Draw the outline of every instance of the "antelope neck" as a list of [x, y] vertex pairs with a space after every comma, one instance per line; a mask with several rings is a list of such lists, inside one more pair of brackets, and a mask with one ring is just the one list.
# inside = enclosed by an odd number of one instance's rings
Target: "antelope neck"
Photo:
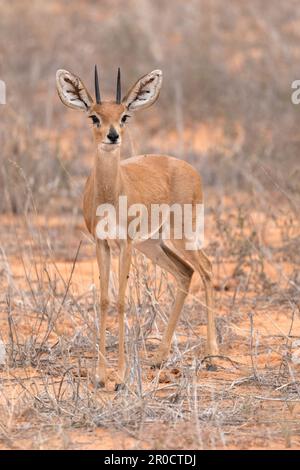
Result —
[[115, 148], [105, 150], [100, 143], [97, 147], [94, 171], [94, 181], [96, 193], [101, 202], [114, 204], [116, 203], [121, 189], [121, 179], [120, 156], [120, 145]]

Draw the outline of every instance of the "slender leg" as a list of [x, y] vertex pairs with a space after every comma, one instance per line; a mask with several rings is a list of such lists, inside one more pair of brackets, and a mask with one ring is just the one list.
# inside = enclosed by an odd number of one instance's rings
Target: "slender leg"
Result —
[[160, 241], [154, 240], [148, 240], [137, 247], [141, 251], [156, 264], [165, 269], [175, 277], [177, 282], [177, 290], [174, 304], [170, 314], [168, 323], [158, 350], [153, 360], [153, 366], [159, 366], [166, 359], [170, 349], [173, 335], [186, 297], [189, 289], [191, 279], [193, 274], [193, 270], [187, 263], [168, 247]]
[[215, 320], [215, 315], [213, 298], [212, 275], [212, 268], [211, 263], [203, 251], [199, 250], [197, 254], [200, 267], [200, 274], [202, 278], [204, 284], [206, 300], [207, 322], [207, 351], [209, 355], [219, 355], [219, 350], [217, 342], [217, 338]]
[[207, 323], [207, 351], [208, 355], [218, 355], [219, 351], [218, 348], [216, 331], [213, 299], [212, 276], [212, 266], [210, 261], [203, 250], [185, 250], [185, 240], [177, 240], [173, 242], [179, 252], [193, 267], [200, 275], [204, 285], [206, 301]]
[[110, 261], [110, 249], [107, 242], [102, 240], [96, 240], [96, 251], [100, 277], [100, 304], [99, 327], [99, 345], [98, 364], [96, 376], [96, 380], [99, 382], [99, 386], [105, 387], [106, 377], [106, 328], [107, 312], [109, 304], [108, 287], [109, 289]]
[[131, 243], [126, 242], [122, 243], [120, 250], [119, 263], [119, 291], [118, 306], [119, 328], [119, 345], [118, 368], [118, 381], [116, 385], [116, 390], [124, 382], [125, 376], [126, 363], [125, 358], [125, 323], [124, 319], [125, 299], [126, 289], [129, 276], [130, 267], [131, 263], [132, 251]]

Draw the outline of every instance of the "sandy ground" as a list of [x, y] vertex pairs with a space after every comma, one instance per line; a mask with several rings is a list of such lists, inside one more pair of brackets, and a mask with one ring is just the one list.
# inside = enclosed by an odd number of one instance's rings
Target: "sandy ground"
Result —
[[[213, 365], [205, 357], [206, 320], [203, 305], [204, 298], [200, 280], [194, 275], [191, 291], [177, 330], [169, 360], [161, 370], [151, 370], [151, 356], [157, 347], [174, 294], [173, 278], [167, 276], [140, 257], [136, 257], [129, 282], [127, 317], [127, 347], [130, 372], [126, 390], [114, 392], [115, 371], [117, 361], [116, 262], [110, 286], [112, 300], [108, 324], [109, 379], [106, 390], [95, 390], [91, 378], [95, 357], [93, 349], [93, 335], [98, 302], [98, 276], [93, 245], [86, 235], [79, 215], [60, 218], [30, 217], [26, 219], [2, 216], [1, 221], [1, 294], [0, 315], [1, 337], [7, 348], [7, 361], [0, 372], [0, 448], [119, 449], [154, 448], [158, 449], [223, 448], [243, 449], [266, 448], [300, 448], [300, 320], [298, 308], [297, 263], [293, 265], [288, 258], [276, 253], [261, 260], [247, 257], [242, 259], [232, 251], [230, 257], [214, 249], [214, 284], [220, 352]], [[252, 212], [252, 221], [260, 230], [258, 238], [267, 238], [273, 250], [282, 248], [281, 230], [262, 214]], [[215, 249], [220, 233], [215, 232], [213, 216], [209, 216], [207, 235]], [[82, 240], [79, 253], [75, 259], [80, 240]]]

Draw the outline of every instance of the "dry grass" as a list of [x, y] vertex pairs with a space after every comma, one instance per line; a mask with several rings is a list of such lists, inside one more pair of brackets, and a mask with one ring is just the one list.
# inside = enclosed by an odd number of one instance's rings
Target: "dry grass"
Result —
[[[113, 391], [114, 372], [117, 364], [117, 319], [115, 305], [115, 275], [111, 284], [112, 301], [108, 330], [109, 382], [107, 391], [95, 390], [91, 378], [95, 360], [93, 343], [98, 307], [97, 271], [92, 244], [81, 232], [80, 219], [75, 218], [42, 220], [36, 217], [3, 219], [1, 233], [6, 241], [2, 256], [1, 333], [7, 348], [8, 360], [1, 373], [1, 408], [0, 421], [2, 446], [9, 448], [86, 448], [90, 447], [163, 448], [217, 448], [298, 447], [300, 443], [299, 414], [300, 410], [299, 351], [300, 329], [297, 247], [298, 222], [292, 213], [279, 217], [275, 208], [267, 213], [251, 207], [240, 195], [240, 206], [231, 200], [221, 208], [217, 201], [211, 206], [219, 208], [207, 217], [209, 249], [215, 268], [215, 287], [218, 330], [222, 356], [216, 358], [217, 370], [213, 370], [205, 356], [205, 317], [199, 280], [195, 279], [174, 340], [172, 353], [166, 365], [159, 371], [152, 371], [149, 359], [157, 346], [174, 294], [173, 280], [150, 265], [141, 256], [136, 256], [130, 280], [127, 313], [127, 350], [130, 373], [126, 389], [117, 393]], [[264, 240], [267, 232], [269, 243]], [[114, 440], [115, 430], [119, 437]]]

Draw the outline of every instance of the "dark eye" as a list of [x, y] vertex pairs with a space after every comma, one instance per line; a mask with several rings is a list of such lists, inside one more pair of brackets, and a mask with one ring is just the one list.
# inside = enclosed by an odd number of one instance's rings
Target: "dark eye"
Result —
[[100, 126], [100, 122], [99, 118], [95, 115], [88, 116], [90, 117], [88, 118], [92, 119], [93, 124], [97, 126], [98, 127]]
[[123, 124], [127, 121], [127, 119], [131, 117], [131, 116], [126, 114], [122, 116], [121, 121]]

